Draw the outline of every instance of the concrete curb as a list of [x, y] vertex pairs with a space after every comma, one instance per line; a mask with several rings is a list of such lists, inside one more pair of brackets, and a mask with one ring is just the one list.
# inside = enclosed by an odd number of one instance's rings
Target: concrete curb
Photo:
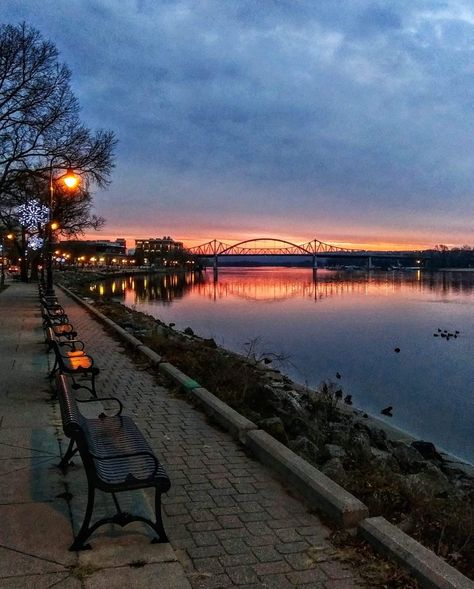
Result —
[[287, 481], [296, 487], [309, 502], [312, 506], [320, 509], [344, 528], [356, 527], [360, 521], [369, 515], [368, 508], [360, 501], [336, 483], [267, 433], [261, 430], [248, 432], [246, 444], [261, 461], [274, 469]]
[[252, 430], [257, 430], [258, 426], [240, 414], [207, 390], [207, 389], [200, 387], [192, 390], [192, 399], [198, 399], [199, 404], [203, 409], [205, 413], [214, 419], [218, 423], [236, 439], [245, 445], [247, 442], [247, 433]]
[[163, 373], [168, 377], [172, 379], [178, 383], [185, 391], [191, 391], [202, 386], [199, 383], [188, 376], [180, 370], [171, 364], [167, 362], [161, 362], [159, 365], [159, 371]]
[[394, 558], [417, 578], [424, 589], [474, 589], [474, 583], [448, 564], [442, 559], [381, 517], [369, 517], [368, 509], [363, 503], [306, 461], [241, 415], [185, 374], [171, 364], [163, 361], [160, 355], [155, 352], [66, 287], [58, 285], [65, 293], [114, 330], [121, 339], [145, 356], [165, 374], [191, 394], [191, 398], [196, 398], [206, 413], [212, 417], [234, 437], [248, 447], [261, 462], [269, 466], [283, 478], [296, 487], [311, 505], [321, 510], [345, 529], [358, 526], [358, 533], [377, 550]]
[[359, 533], [361, 537], [369, 542], [378, 550], [394, 558], [409, 570], [420, 583], [423, 588], [430, 589], [474, 589], [474, 583], [429, 550], [382, 517], [367, 518], [359, 524]]

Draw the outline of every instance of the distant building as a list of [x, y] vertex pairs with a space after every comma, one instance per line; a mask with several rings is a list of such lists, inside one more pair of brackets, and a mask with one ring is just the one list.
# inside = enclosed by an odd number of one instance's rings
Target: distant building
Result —
[[174, 241], [169, 235], [162, 238], [157, 238], [139, 239], [135, 240], [135, 257], [138, 264], [152, 264], [165, 265], [174, 264], [182, 260], [184, 253], [183, 242]]
[[126, 239], [119, 238], [114, 241], [108, 240], [72, 240], [62, 241], [55, 245], [55, 253], [56, 260], [75, 264], [90, 265], [97, 265], [124, 264], [129, 262], [129, 258], [126, 251]]

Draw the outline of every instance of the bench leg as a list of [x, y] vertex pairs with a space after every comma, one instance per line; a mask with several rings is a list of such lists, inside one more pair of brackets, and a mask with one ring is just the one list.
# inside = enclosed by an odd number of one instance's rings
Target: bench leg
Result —
[[162, 518], [161, 509], [161, 493], [155, 488], [155, 513], [156, 521], [153, 527], [158, 534], [159, 538], [152, 540], [152, 543], [167, 543], [169, 542], [168, 538], [164, 529]]
[[84, 543], [90, 535], [95, 528], [89, 528], [90, 523], [94, 505], [95, 490], [89, 483], [88, 494], [88, 501], [84, 518], [81, 528], [69, 550], [72, 551], [86, 550], [91, 548], [89, 544], [84, 544]]
[[72, 380], [73, 384], [72, 384], [71, 388], [75, 390], [84, 389], [90, 392], [91, 396], [92, 397], [97, 398], [97, 394], [95, 388], [95, 384], [94, 375], [92, 375], [91, 382], [91, 386], [87, 386], [87, 385], [76, 382], [74, 376], [72, 376]]
[[58, 369], [58, 361], [56, 356], [55, 358], [55, 362], [53, 367], [48, 376], [51, 380], [57, 371]]
[[69, 464], [70, 459], [78, 452], [78, 448], [74, 448], [74, 441], [70, 440], [67, 450], [65, 454], [61, 460], [58, 466], [60, 468], [64, 471], [66, 471]]

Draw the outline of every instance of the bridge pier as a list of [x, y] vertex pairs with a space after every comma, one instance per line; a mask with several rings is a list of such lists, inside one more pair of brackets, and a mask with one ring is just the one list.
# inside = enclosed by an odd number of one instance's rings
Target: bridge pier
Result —
[[369, 271], [373, 270], [372, 256], [369, 256], [368, 258], [368, 262], [367, 267]]
[[213, 278], [214, 282], [217, 282], [218, 280], [218, 255], [214, 256], [213, 267]]

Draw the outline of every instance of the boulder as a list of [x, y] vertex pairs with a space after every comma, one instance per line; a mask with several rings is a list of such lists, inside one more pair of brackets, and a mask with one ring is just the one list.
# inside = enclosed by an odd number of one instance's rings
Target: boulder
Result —
[[372, 454], [370, 442], [368, 435], [360, 431], [352, 434], [348, 440], [345, 447], [347, 452], [352, 458], [358, 462], [364, 463], [370, 461], [372, 458]]
[[391, 452], [398, 462], [403, 472], [414, 474], [419, 472], [424, 466], [426, 464], [421, 454], [416, 449], [409, 445], [402, 443]]
[[346, 482], [347, 474], [339, 458], [333, 458], [328, 461], [321, 467], [321, 471], [327, 476], [337, 483], [342, 485]]
[[410, 445], [414, 448], [422, 455], [424, 459], [429, 460], [438, 460], [443, 461], [442, 457], [437, 451], [433, 443], [419, 440], [420, 441], [413, 441]]
[[382, 450], [388, 450], [389, 446], [386, 432], [378, 427], [373, 429], [369, 429], [369, 434], [372, 445]]
[[342, 446], [344, 446], [347, 444], [350, 434], [347, 427], [343, 425], [339, 424], [333, 424], [330, 433], [330, 437], [331, 443]]
[[258, 422], [258, 426], [279, 441], [284, 444], [288, 444], [288, 437], [285, 430], [284, 425], [280, 417], [273, 417], [271, 418], [263, 419]]
[[286, 421], [286, 430], [292, 438], [296, 438], [306, 435], [308, 430], [308, 426], [306, 422], [301, 418], [296, 416], [291, 418]]
[[335, 444], [325, 444], [323, 450], [326, 454], [327, 455], [327, 459], [329, 460], [333, 458], [344, 459], [347, 455], [347, 454], [343, 447], [340, 446]]
[[424, 469], [420, 472], [415, 474], [406, 475], [403, 485], [410, 494], [415, 495], [421, 494], [427, 497], [434, 497], [450, 493], [453, 491], [453, 487], [446, 476], [442, 472], [439, 468], [432, 464], [428, 463]]
[[386, 471], [391, 471], [395, 473], [400, 473], [400, 467], [398, 462], [394, 456], [390, 452], [378, 449], [379, 448], [372, 448], [372, 456], [373, 454], [372, 463], [373, 465], [381, 470]]
[[303, 436], [299, 436], [298, 438], [289, 442], [288, 445], [289, 448], [300, 456], [306, 459], [312, 463], [316, 463], [318, 455], [318, 447], [312, 442], [307, 438]]

